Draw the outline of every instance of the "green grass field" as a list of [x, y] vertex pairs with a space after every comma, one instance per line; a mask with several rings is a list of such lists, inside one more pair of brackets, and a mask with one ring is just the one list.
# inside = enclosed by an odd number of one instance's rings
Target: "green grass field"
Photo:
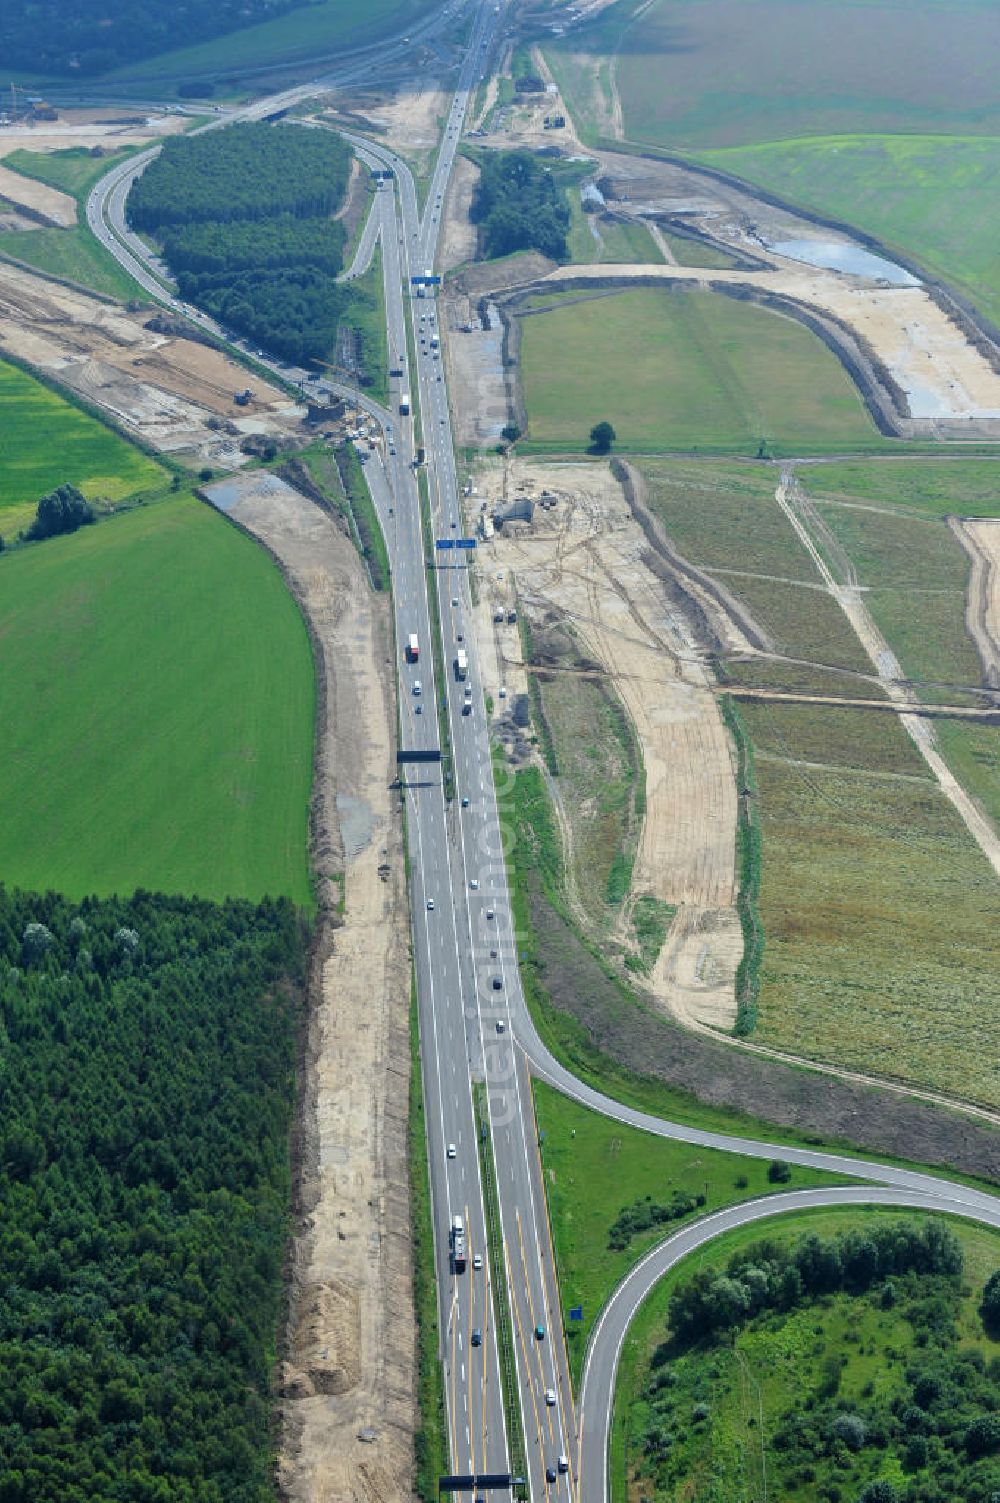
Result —
[[307, 820], [311, 778], [314, 681], [306, 628], [275, 567], [255, 545], [193, 498], [181, 496], [0, 558], [0, 629], [5, 667], [0, 679], [0, 876], [10, 884], [76, 896], [128, 891], [137, 886], [216, 898], [285, 893], [305, 905], [311, 901], [307, 856]]
[[4, 165], [30, 178], [40, 181], [69, 194], [82, 204], [93, 185], [111, 168], [144, 148], [136, 146], [118, 150], [100, 150], [96, 156], [89, 147], [74, 147], [50, 152], [19, 149], [4, 157]]
[[[782, 1418], [793, 1410], [804, 1422], [836, 1393], [838, 1406], [848, 1413], [885, 1401], [903, 1390], [905, 1371], [929, 1367], [960, 1351], [987, 1365], [997, 1357], [997, 1343], [985, 1336], [977, 1308], [985, 1282], [1000, 1263], [1000, 1235], [995, 1230], [950, 1218], [942, 1219], [962, 1245], [964, 1274], [947, 1316], [918, 1331], [935, 1295], [921, 1297], [919, 1286], [888, 1308], [879, 1293], [853, 1298], [842, 1294], [809, 1303], [787, 1316], [770, 1316], [742, 1329], [732, 1341], [689, 1351], [665, 1368], [654, 1368], [654, 1355], [665, 1335], [670, 1295], [699, 1268], [723, 1268], [729, 1258], [766, 1238], [786, 1245], [810, 1234], [826, 1237], [916, 1218], [880, 1209], [844, 1209], [782, 1217], [725, 1235], [669, 1273], [641, 1306], [623, 1346], [616, 1393], [612, 1437], [612, 1498], [618, 1503], [641, 1495], [656, 1503], [695, 1498], [728, 1503], [733, 1499], [763, 1499], [761, 1457], [767, 1465], [768, 1497], [799, 1503], [837, 1497], [853, 1503], [871, 1472], [892, 1478], [903, 1498], [908, 1484], [936, 1474], [902, 1470], [898, 1443], [887, 1453], [869, 1446], [857, 1460], [846, 1448], [813, 1466], [811, 1477], [791, 1468], [772, 1440]], [[679, 1407], [686, 1417], [669, 1455], [685, 1481], [657, 1489], [643, 1441], [652, 1426]], [[650, 1381], [656, 1371], [668, 1373], [658, 1392]], [[918, 1496], [970, 1496], [956, 1491]]]
[[[1000, 1085], [994, 1064], [1000, 1052], [1000, 940], [996, 929], [997, 880], [942, 793], [928, 781], [887, 775], [887, 768], [903, 764], [902, 748], [889, 759], [876, 747], [855, 744], [847, 712], [816, 711], [814, 727], [800, 738], [783, 710], [742, 707], [752, 735], [763, 718], [765, 743], [773, 744], [777, 729], [787, 762], [766, 756], [758, 760], [763, 848], [761, 911], [766, 936], [757, 1038], [799, 1054], [935, 1088], [965, 1099], [1000, 1107]], [[827, 737], [823, 762], [848, 764], [827, 769], [791, 765], [814, 757]]]
[[850, 223], [966, 293], [992, 322], [1000, 324], [1000, 270], [995, 253], [995, 206], [1000, 185], [1000, 133], [989, 137], [903, 134], [833, 136], [816, 139], [814, 130], [803, 140], [771, 140], [762, 128], [763, 144], [699, 154], [701, 160], [759, 185], [815, 212]]
[[951, 514], [966, 516], [1000, 516], [1000, 459], [923, 458], [887, 457], [876, 460], [843, 460], [798, 467], [799, 478], [809, 495], [817, 500], [889, 507], [918, 515], [941, 517]]
[[[92, 501], [118, 502], [137, 492], [162, 486], [167, 478], [160, 466], [119, 436], [14, 365], [0, 362], [0, 403], [4, 415], [0, 430], [0, 534], [9, 540], [32, 519], [37, 501], [62, 482], [73, 483]], [[49, 442], [39, 442], [40, 434], [50, 436]]]
[[807, 583], [818, 583], [818, 572], [774, 497], [780, 475], [773, 465], [722, 460], [714, 462], [644, 459], [641, 470], [647, 482], [647, 501], [682, 555], [708, 570], [738, 567], [744, 570]]
[[[538, 1080], [534, 1084], [536, 1118], [543, 1137], [542, 1162], [563, 1306], [583, 1305], [584, 1321], [567, 1323], [566, 1334], [574, 1383], [579, 1381], [588, 1336], [602, 1307], [625, 1273], [649, 1248], [697, 1216], [775, 1189], [768, 1181], [768, 1162], [657, 1138], [594, 1113]], [[645, 1198], [666, 1205], [675, 1191], [694, 1197], [702, 1195], [705, 1203], [683, 1218], [637, 1234], [623, 1250], [609, 1248], [609, 1232], [620, 1212]], [[839, 1176], [793, 1168], [791, 1186], [843, 1183]]]
[[73, 282], [106, 296], [126, 300], [137, 297], [148, 301], [148, 295], [120, 266], [116, 260], [88, 231], [83, 206], [90, 187], [114, 165], [141, 148], [135, 147], [94, 158], [88, 148], [74, 148], [49, 153], [18, 150], [5, 157], [5, 166], [73, 195], [79, 204], [77, 226], [70, 228], [51, 227], [0, 233], [0, 253], [21, 261], [44, 273]]
[[571, 211], [571, 219], [568, 241], [569, 259], [575, 263], [645, 263], [662, 264], [664, 259], [647, 226], [636, 222], [622, 222], [583, 213], [578, 188], [572, 187], [566, 191]]
[[969, 0], [943, 8], [936, 0], [888, 0], [858, 4], [848, 0], [756, 0], [679, 0], [651, 5], [635, 20], [635, 0], [626, 0], [560, 41], [545, 43], [549, 61], [575, 60], [568, 103], [587, 122], [600, 118], [594, 95], [608, 92], [596, 63], [616, 51], [613, 67], [623, 104], [625, 137], [673, 148], [702, 148], [848, 131], [989, 134], [1000, 130], [1000, 89], [993, 61], [1000, 38], [992, 0]]
[[124, 301], [137, 297], [148, 304], [149, 296], [120, 266], [111, 254], [92, 236], [87, 228], [78, 225], [70, 228], [48, 227], [25, 231], [15, 230], [0, 232], [0, 254], [24, 263], [38, 271], [78, 285], [94, 292]]
[[779, 473], [772, 465], [644, 460], [642, 468], [648, 484], [648, 503], [684, 557], [714, 574], [722, 585], [742, 602], [771, 641], [776, 652], [843, 670], [870, 674], [870, 664], [840, 608], [823, 588], [813, 563], [774, 498]]
[[977, 687], [981, 680], [981, 665], [965, 626], [965, 600], [969, 566], [967, 555], [940, 517], [902, 516], [832, 503], [817, 507], [822, 519], [845, 549], [865, 590], [866, 605], [899, 659], [906, 674], [917, 682]]
[[903, 774], [922, 780], [932, 780], [930, 771], [907, 734], [901, 729], [897, 715], [882, 711], [763, 702], [743, 705], [740, 712], [752, 738], [757, 757], [778, 757], [833, 767], [868, 768], [883, 774]]
[[816, 337], [789, 318], [708, 291], [633, 289], [610, 298], [582, 302], [523, 320], [521, 363], [531, 442], [550, 448], [585, 449], [594, 422], [611, 420], [621, 446], [642, 450], [697, 449], [755, 453], [762, 439], [772, 453], [845, 447], [877, 448], [882, 444], [847, 373]]
[[345, 49], [368, 45], [384, 37], [397, 35], [426, 15], [430, 7], [419, 0], [369, 0], [361, 10], [349, 0], [319, 0], [315, 3], [304, 5], [277, 19], [234, 31], [197, 45], [172, 51], [128, 66], [107, 75], [108, 82], [116, 83], [239, 75], [241, 70], [324, 58]]

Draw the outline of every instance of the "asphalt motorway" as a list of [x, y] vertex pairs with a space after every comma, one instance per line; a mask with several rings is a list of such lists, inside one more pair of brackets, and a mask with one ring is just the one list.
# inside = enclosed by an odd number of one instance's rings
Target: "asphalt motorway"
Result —
[[[395, 245], [383, 226], [383, 246], [399, 255], [399, 282], [386, 258], [387, 322], [391, 357], [406, 357], [392, 390], [397, 413], [384, 456], [395, 506], [389, 517], [387, 491], [381, 502], [393, 568], [397, 637], [400, 649], [413, 631], [421, 643], [421, 661], [409, 665], [400, 650], [400, 738], [403, 746], [432, 744], [439, 702], [447, 715], [458, 796], [446, 808], [439, 776], [422, 778], [414, 766], [407, 776], [406, 801], [424, 1080], [442, 1319], [458, 1332], [458, 1353], [446, 1330], [443, 1359], [455, 1467], [463, 1471], [467, 1445], [452, 1397], [458, 1391], [454, 1361], [469, 1336], [460, 1284], [447, 1255], [447, 1229], [454, 1210], [457, 1173], [471, 1227], [483, 1216], [478, 1147], [468, 1097], [472, 1082], [484, 1088], [498, 1224], [494, 1224], [510, 1319], [507, 1352], [513, 1366], [531, 1497], [575, 1500], [576, 1476], [558, 1465], [575, 1450], [576, 1432], [527, 1074], [513, 1044], [508, 991], [517, 985], [516, 961], [506, 924], [505, 846], [497, 813], [491, 754], [465, 568], [438, 562], [465, 556], [454, 551], [433, 556], [446, 679], [438, 684], [424, 656], [430, 645], [425, 556], [411, 456], [417, 444], [415, 417], [397, 414], [403, 391], [417, 401], [434, 538], [456, 539], [461, 523], [446, 386], [438, 347], [437, 303], [430, 288], [421, 296], [410, 280], [433, 267], [442, 204], [469, 97], [488, 56], [495, 10], [483, 9], [449, 115], [421, 220], [412, 176], [404, 162], [376, 143], [364, 143], [393, 172], [402, 220]], [[502, 1423], [498, 1346], [490, 1339], [486, 1358], [485, 1433], [491, 1440]], [[461, 646], [469, 656], [468, 678], [457, 677], [456, 658]], [[381, 494], [377, 459], [368, 460], [369, 477]], [[413, 358], [408, 355], [404, 318], [411, 320]], [[430, 1121], [434, 1101], [441, 1122]]]

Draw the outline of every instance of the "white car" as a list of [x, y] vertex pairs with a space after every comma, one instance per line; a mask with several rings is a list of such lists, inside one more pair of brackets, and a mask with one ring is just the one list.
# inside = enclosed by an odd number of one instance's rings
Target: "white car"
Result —
[[414, 696], [420, 696], [422, 693], [422, 685], [420, 680], [415, 680], [414, 682], [412, 691]]
[[556, 1405], [556, 1396], [555, 1391], [551, 1388], [547, 1388], [545, 1391], [545, 1402], [547, 1406], [552, 1407]]
[[456, 1158], [456, 1145], [450, 1142], [447, 1146], [447, 1157], [450, 1161]]
[[433, 898], [428, 898], [426, 905], [428, 911], [433, 911], [435, 907], [435, 902]]
[[470, 881], [470, 889], [473, 891], [478, 891], [479, 887], [479, 882], [477, 878], [472, 878]]
[[487, 920], [492, 920], [495, 918], [495, 914], [494, 909], [488, 908], [486, 912], [486, 916]]
[[476, 1271], [482, 1269], [483, 1265], [483, 1259], [481, 1253], [476, 1253], [473, 1258], [473, 1267]]

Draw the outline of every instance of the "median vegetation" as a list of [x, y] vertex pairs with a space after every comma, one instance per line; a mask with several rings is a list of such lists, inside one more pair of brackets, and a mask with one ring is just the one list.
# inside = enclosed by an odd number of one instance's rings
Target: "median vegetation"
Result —
[[214, 1499], [219, 1503], [261, 1503], [272, 1498], [271, 1384], [280, 1311], [290, 1183], [288, 1140], [294, 1093], [294, 1034], [307, 937], [289, 901], [211, 903], [149, 894], [80, 902], [0, 888], [0, 1011], [4, 1040], [4, 1109], [0, 1140], [0, 1248], [6, 1287], [0, 1310], [0, 1494], [7, 1503], [87, 1503], [95, 1498]]

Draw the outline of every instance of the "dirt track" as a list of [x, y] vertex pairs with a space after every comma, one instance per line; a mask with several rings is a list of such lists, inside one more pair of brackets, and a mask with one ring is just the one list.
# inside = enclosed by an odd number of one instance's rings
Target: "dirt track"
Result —
[[[554, 511], [536, 511], [532, 529], [508, 529], [488, 545], [490, 586], [482, 595], [478, 625], [486, 662], [493, 654], [490, 604], [497, 570], [514, 574], [521, 606], [536, 620], [551, 618], [570, 623], [586, 655], [602, 665], [627, 709], [640, 743], [646, 777], [646, 811], [633, 871], [633, 893], [649, 893], [680, 910], [651, 978], [651, 991], [666, 1010], [686, 1022], [731, 1026], [735, 1016], [733, 980], [743, 944], [734, 908], [736, 792], [730, 747], [706, 669], [661, 581], [646, 563], [647, 545], [618, 484], [605, 466], [526, 463], [514, 465], [512, 484], [524, 482], [531, 493], [545, 486], [561, 497]], [[496, 465], [484, 470], [479, 489], [495, 499], [502, 480]]]
[[1000, 687], [1000, 520], [989, 518], [950, 518], [950, 527], [970, 558], [971, 565], [966, 606], [966, 625], [978, 651], [983, 667], [984, 683], [995, 688]]
[[[338, 524], [300, 494], [267, 478], [266, 491], [249, 474], [230, 484], [248, 487], [230, 514], [275, 553], [309, 621], [319, 661], [320, 697], [313, 814], [314, 862], [325, 886], [325, 903], [313, 975], [307, 1048], [290, 1329], [282, 1378], [283, 1445], [279, 1471], [283, 1495], [296, 1503], [392, 1503], [411, 1495], [416, 1414], [408, 1185], [409, 959], [400, 825], [390, 801], [393, 682], [389, 660], [391, 633], [386, 599], [370, 593], [359, 557]], [[340, 895], [330, 878], [344, 872], [344, 922], [337, 927], [332, 906]]]

